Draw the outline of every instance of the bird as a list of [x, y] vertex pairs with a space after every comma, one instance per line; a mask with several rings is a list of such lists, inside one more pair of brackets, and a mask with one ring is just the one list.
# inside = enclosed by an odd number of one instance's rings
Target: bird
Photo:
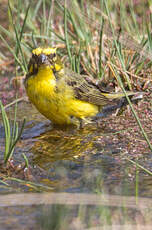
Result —
[[[120, 106], [115, 105], [116, 99], [120, 99], [125, 96], [123, 92], [117, 93], [111, 93], [102, 91], [98, 85], [94, 83], [93, 78], [91, 78], [86, 75], [82, 75], [77, 73], [66, 67], [57, 53], [57, 47], [38, 47], [32, 50], [32, 55], [29, 62], [28, 67], [28, 72], [25, 78], [24, 83], [27, 95], [32, 104], [36, 107], [38, 111], [48, 119], [52, 121], [53, 124], [62, 125], [68, 125], [73, 124], [82, 129], [85, 123], [89, 123], [92, 118], [98, 118], [102, 117], [102, 112], [105, 108], [109, 108], [110, 105], [115, 108]], [[127, 96], [136, 95], [137, 92], [127, 91]]]

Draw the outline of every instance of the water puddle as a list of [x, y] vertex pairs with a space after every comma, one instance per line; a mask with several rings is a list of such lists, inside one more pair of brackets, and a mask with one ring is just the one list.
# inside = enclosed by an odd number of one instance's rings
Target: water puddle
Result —
[[[2, 201], [0, 214], [4, 229], [8, 229], [13, 223], [16, 229], [23, 229], [24, 224], [27, 229], [86, 229], [104, 225], [107, 227], [99, 229], [121, 229], [121, 224], [129, 227], [125, 229], [132, 229], [133, 225], [137, 225], [138, 220], [141, 219], [141, 225], [145, 223], [147, 216], [147, 211], [139, 211], [136, 205], [129, 207], [130, 201], [117, 206], [118, 196], [121, 201], [123, 196], [137, 196], [152, 197], [152, 191], [151, 189], [152, 185], [151, 176], [139, 169], [137, 170], [136, 166], [130, 163], [127, 159], [131, 159], [135, 160], [135, 157], [129, 149], [130, 143], [129, 144], [128, 128], [124, 127], [120, 129], [104, 123], [100, 128], [94, 124], [90, 124], [84, 127], [84, 129], [77, 130], [73, 127], [53, 127], [50, 122], [37, 113], [29, 104], [25, 103], [18, 106], [19, 114], [18, 121], [21, 122], [24, 116], [28, 117], [21, 139], [15, 148], [14, 157], [17, 163], [22, 163], [24, 159], [21, 153], [25, 153], [28, 158], [31, 172], [31, 181], [35, 183], [43, 185], [40, 191], [46, 192], [50, 191], [54, 194], [58, 197], [62, 194], [74, 195], [78, 194], [85, 195], [82, 197], [69, 198], [62, 197], [63, 203], [59, 202], [50, 201], [36, 202], [31, 205], [28, 202], [19, 204], [26, 196], [15, 198], [15, 193], [26, 192], [35, 191], [34, 187], [12, 181], [8, 187], [1, 184], [0, 188], [1, 200], [6, 199], [5, 206]], [[149, 169], [151, 168], [149, 151], [147, 148], [144, 154], [139, 153], [138, 158], [138, 163]], [[92, 195], [96, 194], [105, 196], [109, 195], [108, 200], [108, 204], [103, 203], [98, 205], [94, 200], [90, 203], [93, 197], [87, 198], [88, 194]], [[1, 122], [0, 129], [0, 144], [2, 147], [0, 150], [2, 160], [4, 148], [4, 130]], [[70, 199], [78, 202], [76, 203], [66, 203]], [[11, 119], [13, 111], [9, 110], [8, 114]], [[115, 195], [113, 206], [110, 197]], [[9, 200], [4, 194], [10, 194]], [[26, 199], [35, 201], [34, 197]], [[147, 223], [151, 223], [151, 217]], [[88, 199], [88, 203], [83, 202]], [[152, 212], [148, 207], [149, 213]], [[16, 200], [17, 203], [11, 203]], [[9, 217], [9, 223], [6, 221]], [[118, 228], [110, 228], [114, 226]], [[42, 197], [37, 200], [42, 200]]]

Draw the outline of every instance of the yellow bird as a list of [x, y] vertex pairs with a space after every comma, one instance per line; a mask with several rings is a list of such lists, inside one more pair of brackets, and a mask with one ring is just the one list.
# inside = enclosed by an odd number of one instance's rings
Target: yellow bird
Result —
[[[98, 117], [101, 113], [104, 106], [110, 105], [113, 103], [114, 99], [124, 97], [124, 93], [108, 93], [102, 92], [98, 86], [91, 81], [87, 79], [85, 75], [80, 75], [65, 67], [56, 53], [56, 48], [43, 48], [39, 47], [32, 51], [32, 56], [30, 60], [28, 68], [28, 72], [25, 79], [25, 85], [26, 91], [30, 101], [34, 104], [38, 111], [55, 124], [64, 125], [74, 124], [82, 126], [82, 122], [90, 119], [87, 118]], [[127, 92], [128, 95], [132, 95], [137, 94], [134, 92]]]

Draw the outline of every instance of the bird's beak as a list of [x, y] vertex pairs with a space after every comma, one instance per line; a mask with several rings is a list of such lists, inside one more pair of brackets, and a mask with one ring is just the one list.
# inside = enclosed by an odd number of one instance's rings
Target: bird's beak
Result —
[[47, 64], [48, 63], [47, 56], [44, 54], [40, 54], [38, 57], [38, 63], [41, 64]]

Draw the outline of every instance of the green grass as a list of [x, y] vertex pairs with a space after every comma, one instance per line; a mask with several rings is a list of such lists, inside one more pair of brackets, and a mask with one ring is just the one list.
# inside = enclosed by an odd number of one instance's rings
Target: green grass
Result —
[[[135, 8], [132, 3], [122, 2], [108, 1], [107, 8], [110, 13], [114, 15], [114, 20], [110, 19], [104, 6], [104, 1], [100, 0], [100, 4], [95, 3], [99, 8], [96, 7], [89, 2], [82, 1], [78, 4], [77, 0], [74, 0], [67, 10], [64, 6], [64, 1], [48, 1], [34, 1], [31, 3], [27, 0], [25, 5], [22, 1], [11, 1], [9, 4], [9, 23], [10, 31], [6, 30], [1, 26], [0, 28], [1, 34], [1, 38], [16, 60], [17, 64], [21, 67], [20, 71], [26, 73], [28, 60], [30, 55], [31, 49], [37, 46], [50, 45], [62, 45], [66, 47], [59, 50], [60, 54], [63, 55], [67, 54], [71, 65], [74, 70], [79, 70], [78, 65], [82, 65], [89, 74], [95, 77], [99, 76], [103, 76], [107, 77], [106, 70], [106, 61], [103, 59], [107, 59], [115, 63], [116, 60], [113, 58], [118, 58], [118, 53], [115, 53], [115, 44], [114, 40], [118, 39], [120, 51], [123, 56], [128, 71], [133, 68], [135, 72], [133, 73], [143, 74], [141, 68], [146, 68], [146, 66], [151, 66], [151, 61], [145, 63], [146, 56], [141, 60], [138, 60], [141, 55], [141, 49], [145, 49], [141, 56], [147, 55], [148, 51], [145, 47], [150, 50], [152, 44], [150, 36], [151, 19], [147, 22], [144, 16], [142, 25], [137, 22]], [[124, 47], [136, 52], [128, 58], [124, 51], [123, 52]], [[129, 78], [125, 76], [129, 89], [134, 84]], [[116, 28], [121, 24], [121, 33]], [[141, 43], [141, 46], [137, 45], [136, 39]], [[112, 48], [110, 49], [105, 48], [105, 44]], [[8, 37], [8, 40], [4, 39], [4, 35]], [[149, 6], [141, 4], [144, 8]], [[107, 40], [102, 37], [107, 35]], [[54, 21], [58, 17], [58, 22]], [[100, 11], [100, 7], [102, 7], [102, 11]], [[110, 22], [113, 27], [111, 29]], [[10, 43], [5, 41], [11, 41], [11, 45]], [[75, 67], [75, 63], [77, 63], [77, 67]], [[75, 58], [79, 59], [76, 62]]]
[[7, 115], [5, 111], [4, 107], [1, 101], [0, 102], [0, 108], [2, 116], [2, 121], [4, 126], [5, 138], [5, 144], [4, 159], [4, 163], [7, 164], [8, 160], [13, 157], [13, 155], [14, 149], [21, 136], [22, 132], [24, 128], [25, 123], [25, 119], [24, 119], [20, 129], [19, 131], [18, 122], [16, 120], [17, 104], [16, 104], [14, 116], [14, 120], [12, 125], [11, 125]]

